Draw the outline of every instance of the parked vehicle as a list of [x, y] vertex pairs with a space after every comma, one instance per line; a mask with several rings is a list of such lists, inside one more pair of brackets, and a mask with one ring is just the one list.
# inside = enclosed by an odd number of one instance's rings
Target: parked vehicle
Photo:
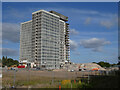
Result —
[[25, 66], [18, 66], [18, 68], [25, 68]]
[[40, 67], [37, 67], [36, 70], [40, 70]]
[[86, 69], [84, 68], [80, 68], [79, 71], [86, 71]]
[[13, 65], [9, 67], [6, 68], [9, 70], [16, 70], [17, 69], [17, 65]]
[[73, 68], [72, 70], [69, 71], [74, 72]]
[[11, 70], [18, 70], [18, 68], [16, 68], [12, 67]]

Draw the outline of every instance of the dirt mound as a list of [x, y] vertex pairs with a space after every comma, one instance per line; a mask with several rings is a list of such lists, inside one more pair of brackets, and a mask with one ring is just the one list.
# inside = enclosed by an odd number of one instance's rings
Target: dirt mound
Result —
[[87, 70], [91, 70], [95, 68], [98, 68], [100, 70], [106, 70], [99, 65], [95, 63], [84, 63], [79, 65], [80, 67], [81, 68], [85, 68]]
[[79, 69], [91, 70], [95, 68], [98, 68], [98, 70], [106, 70], [99, 65], [95, 63], [82, 63], [80, 64], [70, 64], [64, 65], [63, 69], [70, 71], [74, 70], [75, 71], [79, 71]]

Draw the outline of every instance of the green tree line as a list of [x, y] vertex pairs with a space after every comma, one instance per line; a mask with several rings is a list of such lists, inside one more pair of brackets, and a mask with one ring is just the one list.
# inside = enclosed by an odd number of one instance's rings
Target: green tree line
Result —
[[17, 65], [18, 67], [19, 63], [17, 60], [13, 60], [12, 58], [7, 58], [7, 55], [5, 58], [4, 55], [0, 61], [1, 63], [2, 61], [2, 67], [6, 67], [4, 66], [10, 67], [12, 65]]
[[97, 63], [96, 62], [92, 62], [97, 64], [100, 65], [102, 67], [109, 67], [117, 65], [119, 65], [119, 63], [115, 64], [111, 64], [108, 62], [101, 61]]

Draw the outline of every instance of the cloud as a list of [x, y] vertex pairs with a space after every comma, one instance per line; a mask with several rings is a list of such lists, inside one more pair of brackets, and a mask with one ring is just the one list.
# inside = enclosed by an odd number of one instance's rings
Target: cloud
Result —
[[102, 47], [96, 47], [98, 48], [94, 48], [93, 51], [96, 52], [102, 52], [102, 50], [103, 52]]
[[101, 21], [100, 24], [105, 27], [109, 29], [110, 28], [115, 25], [114, 24], [112, 21]]
[[11, 6], [6, 6], [5, 10], [3, 10], [3, 17], [2, 18], [11, 22], [16, 22], [16, 21], [20, 23], [21, 22], [23, 22], [27, 20], [27, 21], [31, 19], [32, 15], [32, 13], [33, 11], [27, 8], [24, 8], [24, 10], [21, 10], [17, 8], [15, 8]]
[[6, 40], [16, 43], [20, 42], [19, 41], [19, 37], [20, 29], [19, 25], [12, 23], [3, 23], [2, 30], [3, 28], [2, 35], [3, 33], [2, 37], [3, 35], [2, 39], [4, 40]]
[[2, 44], [2, 40], [0, 40], [0, 46]]
[[[77, 9], [72, 8], [68, 10], [67, 8], [66, 10], [79, 14], [90, 15], [100, 16], [105, 17], [112, 17], [116, 15], [117, 14], [109, 13], [105, 13], [94, 10], [90, 10], [78, 9]], [[64, 9], [64, 10], [65, 10], [66, 9]]]
[[2, 31], [0, 31], [0, 46], [2, 43]]
[[77, 42], [76, 42], [72, 40], [70, 40], [70, 50], [76, 51], [74, 50], [76, 50], [78, 46]]
[[18, 56], [19, 54], [17, 50], [9, 48], [1, 48], [3, 49], [0, 48], [1, 51], [2, 49], [2, 55], [5, 56]]
[[[98, 24], [103, 26], [107, 28], [110, 28], [118, 24], [117, 23], [118, 18], [117, 20], [118, 15], [115, 13], [109, 13], [101, 12], [93, 10], [89, 10], [79, 9], [81, 10], [72, 8], [70, 10], [71, 13], [75, 13], [71, 15], [73, 15], [72, 19], [74, 19], [71, 21], [79, 21], [77, 22], [81, 21], [85, 24], [87, 25], [91, 23], [94, 24]], [[69, 10], [66, 11], [69, 13]], [[78, 17], [79, 14], [79, 19]], [[65, 10], [64, 8], [63, 10]]]
[[[49, 11], [52, 10], [56, 11], [63, 14], [64, 15], [70, 17], [68, 18], [72, 18], [72, 22], [77, 22], [83, 23], [87, 25], [88, 24], [92, 23], [94, 24], [98, 24], [108, 28], [109, 27], [111, 27], [111, 25], [110, 23], [108, 23], [108, 20], [112, 23], [113, 20], [115, 20], [113, 21], [117, 20], [112, 18], [116, 18], [117, 16], [117, 14], [115, 13], [110, 13], [102, 12], [95, 10], [80, 9], [72, 8], [66, 9], [68, 8], [49, 7], [33, 7], [29, 8], [27, 7], [23, 10], [25, 11], [22, 11], [18, 9], [16, 9], [12, 7], [8, 7], [8, 11], [7, 9], [3, 11], [3, 19], [9, 20], [12, 21], [10, 20], [14, 21], [13, 20], [20, 22], [25, 22], [22, 20], [26, 20], [26, 19], [28, 20], [32, 18], [31, 16], [32, 12], [42, 9]], [[112, 24], [112, 27], [113, 26], [117, 24]], [[75, 24], [77, 23], [73, 23]], [[105, 22], [107, 23], [104, 23]]]
[[106, 20], [106, 19], [100, 21], [100, 25], [105, 27], [109, 29], [114, 26], [117, 25], [118, 25], [118, 15], [114, 15], [111, 17], [105, 17], [109, 19]]
[[72, 53], [76, 54], [74, 55], [80, 55], [80, 52], [76, 51]]
[[70, 40], [70, 50], [73, 51], [74, 54], [76, 55], [80, 55], [80, 52], [77, 51], [78, 45], [79, 47], [78, 43], [72, 40]]
[[87, 32], [83, 32], [85, 31], [80, 32], [80, 35], [85, 35], [83, 36], [87, 35], [85, 36], [94, 35], [103, 35], [101, 36], [106, 35], [104, 36], [109, 35], [114, 35], [118, 34], [118, 30], [113, 30], [115, 31], [107, 32], [109, 31], [101, 32], [91, 32], [93, 31]]
[[70, 35], [78, 35], [80, 33], [78, 31], [74, 29], [70, 29]]
[[86, 17], [85, 24], [90, 24], [91, 20], [91, 18], [89, 16], [87, 19]]
[[98, 52], [102, 51], [102, 47], [111, 43], [110, 41], [106, 41], [105, 39], [94, 38], [90, 38], [92, 39], [82, 40], [80, 41], [80, 45], [84, 47], [85, 48], [90, 48], [94, 51]]

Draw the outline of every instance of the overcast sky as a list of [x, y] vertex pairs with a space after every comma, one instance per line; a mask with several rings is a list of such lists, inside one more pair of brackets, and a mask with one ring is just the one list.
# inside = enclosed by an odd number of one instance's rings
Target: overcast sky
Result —
[[69, 21], [68, 22], [70, 25], [69, 29], [70, 29], [70, 45], [71, 50], [70, 54], [71, 58], [71, 61], [77, 63], [84, 63], [93, 62], [106, 61], [112, 63], [117, 63], [118, 51], [118, 33], [117, 24], [118, 8], [117, 3], [114, 2], [110, 3], [88, 3], [76, 2], [69, 3], [71, 2], [63, 3], [52, 3], [54, 2], [48, 3], [44, 3], [40, 2], [34, 3], [24, 3], [26, 2], [21, 3], [17, 3], [13, 2], [15, 3], [3, 3], [2, 12], [3, 10], [2, 16], [3, 14], [2, 20], [3, 18], [3, 33], [2, 31], [3, 39], [3, 55], [19, 60], [19, 41], [20, 35], [19, 37], [20, 29], [20, 23], [23, 22], [27, 21], [32, 19], [32, 12], [42, 9], [46, 10], [48, 11], [53, 10], [62, 14], [69, 17]]

